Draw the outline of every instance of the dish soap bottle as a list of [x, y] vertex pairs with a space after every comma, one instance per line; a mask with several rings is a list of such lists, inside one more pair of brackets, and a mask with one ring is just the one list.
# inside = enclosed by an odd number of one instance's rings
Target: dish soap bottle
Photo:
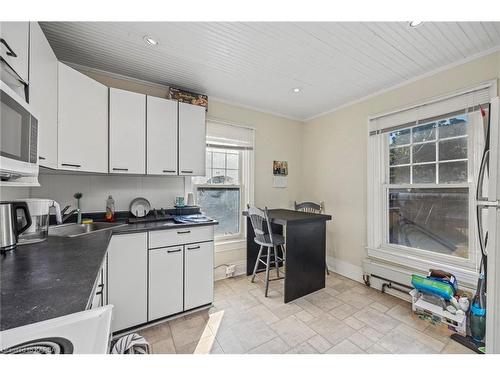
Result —
[[115, 202], [111, 195], [109, 195], [107, 200], [106, 201], [106, 212], [105, 217], [106, 221], [110, 222], [114, 222], [115, 220]]

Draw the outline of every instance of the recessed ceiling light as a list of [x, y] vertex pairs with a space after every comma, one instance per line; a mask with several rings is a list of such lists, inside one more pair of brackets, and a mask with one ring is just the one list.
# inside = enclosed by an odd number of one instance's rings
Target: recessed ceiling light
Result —
[[154, 46], [158, 45], [158, 41], [150, 36], [146, 35], [143, 38], [146, 43], [147, 44], [153, 46]]
[[296, 87], [297, 88], [293, 88], [293, 92], [296, 93], [298, 93], [302, 90], [300, 88]]
[[420, 26], [425, 22], [422, 21], [409, 21], [408, 24], [411, 28], [416, 28]]

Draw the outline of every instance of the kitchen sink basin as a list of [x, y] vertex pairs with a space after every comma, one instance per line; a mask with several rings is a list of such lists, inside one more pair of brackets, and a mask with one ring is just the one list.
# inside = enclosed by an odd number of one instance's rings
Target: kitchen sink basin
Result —
[[84, 224], [80, 224], [74, 223], [57, 225], [53, 226], [49, 226], [49, 236], [68, 237], [75, 237], [97, 232], [111, 229], [121, 227], [128, 224], [122, 223], [93, 222], [95, 223]]

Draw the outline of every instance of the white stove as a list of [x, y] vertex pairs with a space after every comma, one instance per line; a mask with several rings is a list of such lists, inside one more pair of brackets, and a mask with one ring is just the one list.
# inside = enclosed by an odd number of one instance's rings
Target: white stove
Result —
[[5, 354], [108, 354], [109, 349], [111, 330], [112, 304], [98, 308], [84, 311], [44, 321], [7, 330], [0, 332], [0, 353]]

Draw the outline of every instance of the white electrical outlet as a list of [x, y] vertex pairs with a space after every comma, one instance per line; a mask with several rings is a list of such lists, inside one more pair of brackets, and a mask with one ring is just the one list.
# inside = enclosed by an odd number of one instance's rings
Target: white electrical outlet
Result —
[[237, 266], [234, 265], [230, 265], [226, 267], [226, 277], [230, 277], [234, 276], [235, 271], [235, 267]]

